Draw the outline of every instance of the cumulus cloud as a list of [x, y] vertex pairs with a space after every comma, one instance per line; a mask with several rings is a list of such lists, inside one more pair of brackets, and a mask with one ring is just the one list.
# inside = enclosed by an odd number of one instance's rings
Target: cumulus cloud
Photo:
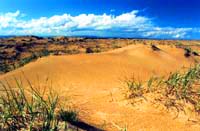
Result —
[[12, 24], [17, 22], [18, 21], [17, 18], [20, 14], [20, 12], [18, 11], [14, 12], [16, 13], [12, 13], [0, 14], [0, 28], [6, 28], [12, 25]]
[[0, 13], [0, 35], [27, 35], [31, 34], [36, 35], [95, 35], [108, 36], [112, 36], [143, 37], [148, 37], [157, 38], [161, 37], [178, 38], [182, 38], [186, 37], [187, 33], [193, 29], [191, 28], [180, 28], [164, 27], [160, 27], [156, 26], [150, 18], [143, 16], [138, 15], [139, 11], [134, 9], [133, 11], [121, 14], [117, 16], [110, 14], [94, 15], [96, 14], [82, 14], [75, 16], [71, 16], [70, 14], [56, 15], [49, 17], [41, 17], [37, 19], [25, 20], [23, 19], [24, 14], [20, 13], [20, 11], [5, 13]]
[[186, 37], [187, 33], [193, 30], [192, 28], [179, 28], [163, 27], [164, 28], [157, 27], [153, 27], [155, 28], [151, 28], [150, 30], [147, 31], [147, 29], [145, 33], [144, 31], [144, 36], [147, 37], [157, 37], [161, 36], [165, 37], [163, 36], [170, 38], [168, 37], [175, 38], [182, 38]]

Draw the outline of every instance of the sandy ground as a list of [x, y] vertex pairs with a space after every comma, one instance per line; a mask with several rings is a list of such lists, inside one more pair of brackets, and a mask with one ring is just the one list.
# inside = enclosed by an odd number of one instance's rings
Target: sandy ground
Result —
[[47, 78], [51, 81], [51, 85], [59, 94], [62, 100], [67, 100], [73, 103], [77, 110], [78, 110], [80, 119], [90, 124], [97, 126], [106, 130], [119, 130], [126, 127], [129, 131], [140, 130], [149, 130], [154, 131], [159, 130], [200, 130], [200, 126], [190, 122], [184, 117], [180, 117], [175, 120], [173, 115], [165, 110], [157, 107], [152, 103], [147, 101], [135, 106], [131, 105], [124, 97], [122, 88], [124, 88], [123, 79], [134, 75], [136, 79], [144, 81], [153, 75], [157, 75], [162, 76], [189, 66], [193, 63], [193, 58], [184, 58], [184, 50], [173, 47], [174, 46], [160, 45], [159, 47], [162, 51], [154, 51], [147, 45], [130, 45], [130, 46], [104, 53], [96, 54], [84, 54], [64, 56], [51, 56], [44, 58], [42, 58], [23, 67], [16, 70], [0, 76], [0, 80], [6, 80], [11, 81], [15, 77], [20, 78], [24, 81], [24, 75], [36, 86], [40, 83], [41, 88], [46, 82]]

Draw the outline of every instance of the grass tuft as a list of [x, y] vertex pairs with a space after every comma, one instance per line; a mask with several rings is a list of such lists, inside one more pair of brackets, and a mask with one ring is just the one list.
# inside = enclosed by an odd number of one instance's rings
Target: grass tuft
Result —
[[183, 72], [179, 72], [171, 73], [165, 80], [164, 78], [152, 77], [146, 82], [143, 83], [135, 81], [135, 79], [130, 79], [125, 82], [129, 90], [129, 98], [134, 98], [139, 96], [143, 96], [146, 93], [158, 91], [162, 94], [160, 98], [155, 98], [165, 103], [163, 103], [167, 108], [174, 107], [179, 111], [182, 110], [183, 112], [186, 105], [187, 104], [189, 104], [193, 106], [193, 110], [198, 113], [200, 113], [200, 91], [199, 87], [200, 83], [200, 64], [190, 67], [187, 71]]
[[25, 129], [32, 130], [42, 130], [46, 131], [53, 130], [59, 130], [59, 125], [60, 119], [56, 116], [62, 116], [60, 117], [67, 121], [70, 120], [77, 119], [77, 115], [76, 112], [63, 110], [59, 111], [58, 104], [59, 106], [59, 98], [57, 94], [51, 90], [47, 91], [49, 93], [41, 92], [35, 88], [28, 82], [29, 84], [29, 88], [27, 89], [24, 88], [21, 82], [16, 79], [15, 78], [16, 86], [16, 87], [11, 86], [8, 82], [4, 83], [2, 82], [0, 83], [2, 88], [3, 88], [3, 91], [0, 96], [0, 130], [21, 130]]
[[128, 97], [130, 98], [141, 97], [143, 95], [144, 89], [143, 91], [144, 87], [143, 89], [143, 83], [140, 81], [136, 81], [134, 77], [130, 78], [132, 79], [126, 79], [125, 82], [126, 86], [128, 87], [130, 95], [129, 93]]

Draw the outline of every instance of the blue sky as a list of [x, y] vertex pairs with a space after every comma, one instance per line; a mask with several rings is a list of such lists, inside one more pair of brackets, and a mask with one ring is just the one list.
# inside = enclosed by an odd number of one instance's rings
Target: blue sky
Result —
[[39, 35], [43, 36], [56, 35], [77, 36], [84, 35], [111, 37], [134, 37], [151, 38], [184, 39], [200, 39], [200, 0], [56, 0], [0, 0], [0, 35]]

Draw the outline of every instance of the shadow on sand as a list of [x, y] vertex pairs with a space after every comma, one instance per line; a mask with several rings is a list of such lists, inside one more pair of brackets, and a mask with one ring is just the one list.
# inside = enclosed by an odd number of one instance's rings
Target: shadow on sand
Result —
[[82, 121], [78, 121], [76, 122], [69, 122], [70, 126], [69, 124], [69, 127], [74, 129], [78, 131], [105, 131], [101, 129], [88, 124]]

